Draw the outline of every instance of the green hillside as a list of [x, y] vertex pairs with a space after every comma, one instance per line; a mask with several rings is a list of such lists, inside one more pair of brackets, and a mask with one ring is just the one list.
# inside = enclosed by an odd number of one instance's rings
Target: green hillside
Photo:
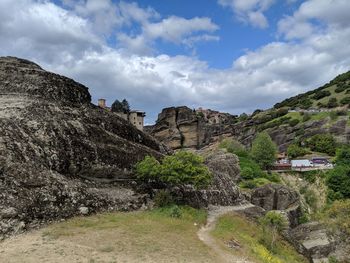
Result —
[[305, 109], [316, 108], [335, 108], [341, 106], [349, 106], [350, 102], [350, 71], [349, 71], [338, 76], [328, 83], [314, 90], [286, 99], [283, 101], [274, 105], [274, 109], [279, 109], [285, 107], [292, 109], [297, 108]]

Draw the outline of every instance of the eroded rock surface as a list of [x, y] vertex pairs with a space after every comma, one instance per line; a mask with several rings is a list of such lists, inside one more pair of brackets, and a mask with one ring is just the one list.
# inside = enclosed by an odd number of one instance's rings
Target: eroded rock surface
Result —
[[180, 107], [172, 107], [163, 109], [159, 115], [155, 125], [147, 127], [146, 131], [163, 143], [172, 149], [189, 148], [200, 148], [218, 139], [218, 137], [226, 134], [230, 135], [230, 123], [234, 122], [236, 118], [235, 116], [225, 113], [221, 113], [209, 110], [199, 111], [193, 110], [185, 106]]
[[184, 189], [174, 189], [176, 196], [183, 202], [195, 207], [206, 207], [210, 205], [227, 206], [236, 205], [245, 200], [239, 189], [237, 183], [240, 179], [240, 170], [238, 161], [238, 157], [230, 153], [227, 153], [223, 151], [218, 151], [213, 153], [206, 158], [206, 164], [213, 175], [213, 181], [209, 188], [204, 190], [195, 190], [192, 186]]
[[165, 148], [151, 137], [143, 133], [127, 122], [112, 113], [99, 108], [91, 104], [91, 97], [86, 87], [68, 78], [48, 72], [31, 62], [11, 57], [0, 57], [0, 214], [1, 218], [0, 229], [0, 238], [49, 221], [72, 216], [77, 214], [108, 210], [125, 210], [140, 207], [145, 202], [144, 197], [123, 186], [104, 185], [103, 182], [113, 182], [132, 178], [130, 170], [136, 162], [148, 155], [159, 157], [166, 152]]

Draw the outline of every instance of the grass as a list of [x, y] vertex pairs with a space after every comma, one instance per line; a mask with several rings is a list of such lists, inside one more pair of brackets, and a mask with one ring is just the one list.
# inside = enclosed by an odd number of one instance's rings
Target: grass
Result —
[[71, 219], [61, 223], [50, 226], [44, 233], [44, 237], [48, 242], [65, 241], [84, 247], [88, 246], [93, 248], [102, 253], [107, 253], [111, 256], [117, 258], [122, 255], [127, 255], [132, 262], [147, 260], [162, 261], [167, 260], [173, 262], [197, 261], [200, 262], [217, 262], [216, 255], [198, 239], [197, 232], [200, 226], [205, 224], [207, 214], [205, 210], [198, 210], [188, 207], [180, 207], [181, 215], [180, 219], [171, 217], [171, 208], [155, 209], [151, 211], [124, 213], [108, 213], [96, 215], [89, 217], [80, 217]]
[[224, 244], [233, 239], [237, 241], [240, 245], [242, 250], [251, 255], [259, 262], [270, 263], [297, 263], [308, 262], [306, 258], [297, 253], [292, 246], [281, 238], [278, 241], [274, 253], [270, 252], [265, 246], [259, 243], [263, 236], [263, 230], [259, 225], [250, 221], [243, 217], [236, 214], [230, 214], [222, 217], [218, 220], [216, 227], [213, 231], [212, 234], [218, 241]]

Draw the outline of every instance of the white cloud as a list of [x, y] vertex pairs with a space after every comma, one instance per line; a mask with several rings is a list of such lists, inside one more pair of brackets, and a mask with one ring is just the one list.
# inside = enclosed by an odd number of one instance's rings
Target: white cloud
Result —
[[265, 11], [271, 7], [275, 0], [218, 0], [219, 4], [224, 7], [229, 7], [234, 13], [237, 19], [242, 22], [250, 24], [255, 27], [264, 28], [268, 27], [268, 21], [264, 14]]
[[[316, 17], [326, 23], [321, 30], [313, 27], [309, 34], [306, 34], [297, 42], [283, 41], [271, 43], [256, 50], [250, 51], [233, 62], [232, 67], [224, 70], [210, 68], [206, 62], [194, 57], [182, 56], [171, 56], [163, 54], [152, 56], [145, 48], [144, 43], [149, 43], [150, 39], [156, 38], [191, 46], [195, 41], [218, 40], [209, 33], [216, 31], [217, 26], [208, 19], [199, 18], [185, 19], [171, 16], [164, 21], [178, 21], [186, 30], [160, 20], [151, 8], [145, 9], [145, 13], [131, 16], [124, 21], [142, 21], [143, 25], [155, 24], [155, 30], [134, 35], [119, 34], [118, 38], [127, 43], [123, 50], [108, 46], [103, 37], [95, 28], [96, 21], [93, 17], [81, 14], [71, 7], [68, 11], [52, 3], [30, 0], [18, 0], [14, 6], [11, 0], [0, 0], [0, 7], [0, 54], [21, 56], [35, 61], [47, 69], [72, 77], [88, 86], [95, 100], [99, 97], [106, 97], [111, 103], [114, 98], [128, 98], [133, 106], [147, 111], [150, 120], [155, 118], [162, 107], [176, 105], [201, 106], [214, 108], [235, 113], [268, 107], [282, 99], [325, 83], [337, 74], [349, 70], [350, 60], [350, 28], [341, 16], [339, 8], [332, 5], [327, 8], [335, 17], [324, 14], [323, 9], [311, 14], [305, 8], [316, 1], [308, 0], [295, 12], [311, 19]], [[89, 8], [94, 11], [104, 9], [103, 5]], [[140, 51], [132, 55], [127, 48]], [[290, 17], [292, 25], [298, 15]], [[302, 19], [303, 23], [310, 23], [309, 19]], [[249, 8], [242, 5], [242, 10]], [[344, 3], [340, 0], [335, 3]], [[301, 35], [296, 31], [295, 35]]]

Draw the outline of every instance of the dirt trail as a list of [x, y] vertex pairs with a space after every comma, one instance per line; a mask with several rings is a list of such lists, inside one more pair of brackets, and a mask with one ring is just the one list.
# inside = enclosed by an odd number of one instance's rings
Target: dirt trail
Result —
[[236, 211], [244, 210], [248, 208], [255, 206], [251, 204], [243, 204], [245, 205], [229, 206], [212, 206], [209, 208], [208, 215], [207, 224], [200, 229], [197, 234], [198, 234], [199, 239], [216, 252], [220, 256], [222, 260], [221, 262], [230, 263], [253, 263], [249, 260], [244, 258], [238, 257], [227, 251], [222, 248], [211, 235], [210, 233], [215, 227], [218, 218], [228, 213]]

